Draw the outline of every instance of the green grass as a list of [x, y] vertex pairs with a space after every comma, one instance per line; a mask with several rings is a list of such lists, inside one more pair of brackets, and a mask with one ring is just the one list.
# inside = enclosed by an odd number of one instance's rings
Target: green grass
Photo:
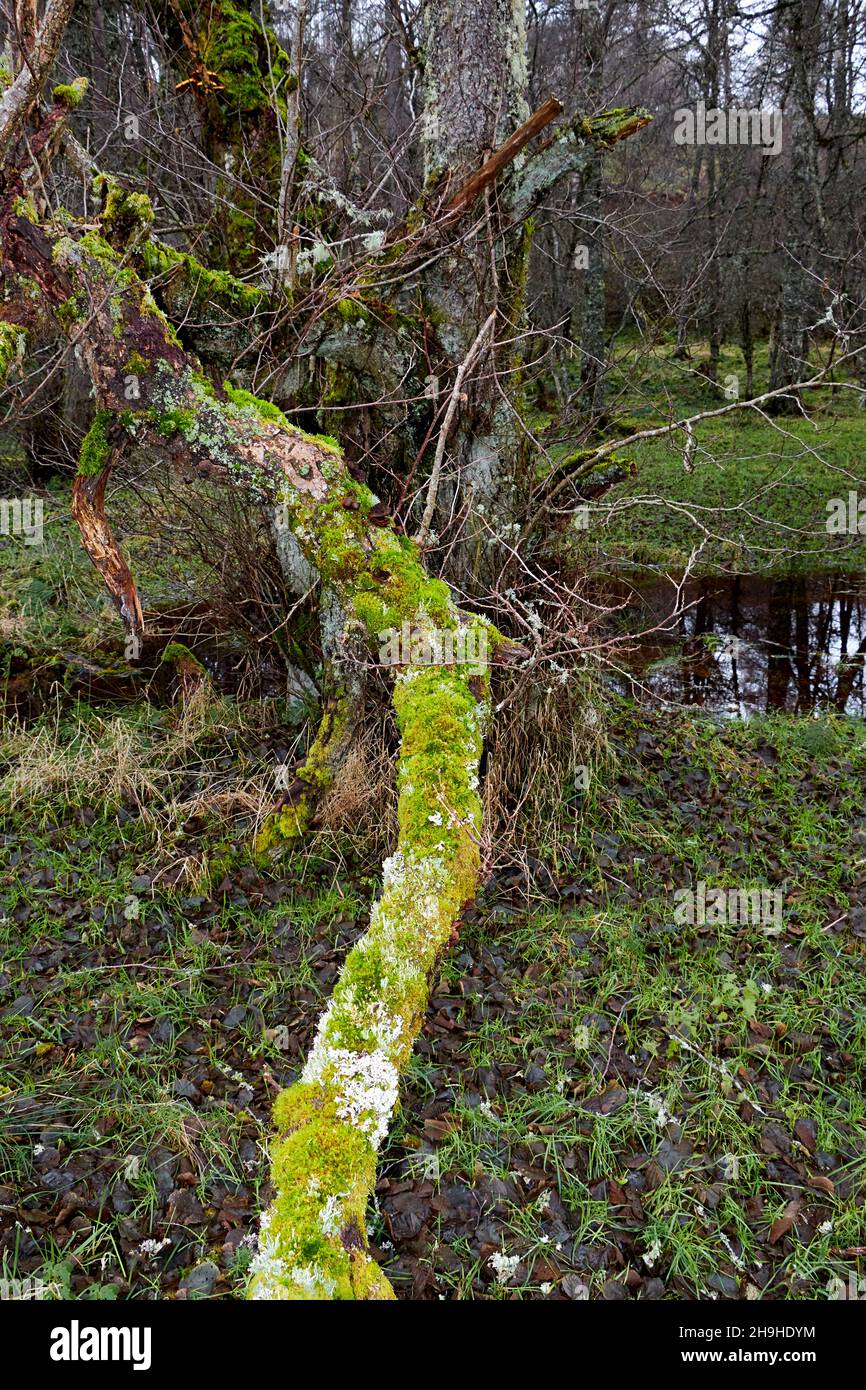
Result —
[[[494, 952], [507, 962], [506, 1004], [479, 1023], [466, 1002], [466, 1042], [446, 1069], [451, 1129], [434, 1148], [442, 1185], [504, 1180], [517, 1169], [533, 1172], [532, 1198], [513, 1203], [501, 1249], [520, 1258], [517, 1282], [490, 1285], [490, 1272], [465, 1267], [439, 1275], [454, 1296], [540, 1297], [540, 1284], [557, 1284], [571, 1269], [597, 1297], [609, 1278], [621, 1281], [630, 1270], [662, 1277], [668, 1296], [706, 1297], [733, 1286], [726, 1296], [827, 1297], [831, 1278], [845, 1275], [846, 1261], [830, 1251], [866, 1244], [862, 1153], [866, 1124], [862, 1079], [866, 1058], [866, 942], [850, 932], [847, 916], [866, 862], [862, 784], [866, 763], [866, 737], [856, 721], [762, 720], [719, 730], [702, 718], [660, 719], [622, 706], [612, 725], [618, 748], [616, 778], [591, 789], [575, 832], [573, 876], [594, 900], [566, 913], [548, 906], [498, 918], [491, 901], [460, 940], [475, 962]], [[674, 888], [702, 878], [711, 886], [779, 885], [786, 895], [782, 930], [759, 923], [673, 927]], [[443, 1084], [443, 1057], [417, 1059], [393, 1156], [430, 1147], [419, 1132], [418, 1113]], [[544, 1063], [545, 1085], [533, 1094], [520, 1085], [478, 1104], [478, 1068], [520, 1077], [533, 1061]], [[628, 1179], [649, 1174], [663, 1140], [684, 1147], [683, 1168], [658, 1172], [635, 1192]], [[795, 1234], [771, 1243], [769, 1233], [792, 1199], [801, 1203], [802, 1224]], [[817, 1158], [798, 1142], [793, 1127], [806, 1118], [815, 1124]], [[451, 960], [438, 989], [459, 998], [460, 967]], [[550, 1215], [542, 1199], [552, 1187], [569, 1215], [567, 1223]], [[639, 1199], [640, 1219], [616, 1199], [610, 1184]], [[783, 1135], [789, 1171], [772, 1148], [773, 1125]], [[649, 765], [636, 740], [650, 730], [656, 753]], [[612, 1093], [616, 1101], [609, 1115], [584, 1108]], [[604, 865], [599, 835], [616, 856]]]
[[[348, 874], [335, 846], [307, 847], [265, 883], [250, 855], [251, 815], [216, 800], [256, 778], [269, 783], [284, 734], [246, 708], [246, 723], [231, 702], [217, 702], [193, 725], [170, 713], [133, 705], [107, 715], [78, 705], [59, 718], [51, 712], [27, 731], [7, 725], [0, 755], [0, 963], [0, 1191], [15, 1193], [13, 1222], [0, 1213], [0, 1277], [36, 1277], [80, 1297], [142, 1296], [148, 1290], [175, 1291], [183, 1273], [209, 1252], [221, 1269], [220, 1294], [242, 1291], [249, 1246], [231, 1242], [253, 1228], [268, 1170], [264, 1154], [273, 1096], [294, 1078], [348, 941], [359, 930], [370, 888]], [[196, 1196], [196, 1222], [172, 1221], [160, 1169]], [[78, 1215], [58, 1220], [70, 1185]], [[148, 1240], [168, 1242], [151, 1257], [141, 1248]], [[59, 1198], [47, 1183], [58, 1173], [63, 1184]], [[189, 800], [201, 794], [205, 802], [192, 814]], [[133, 754], [121, 764], [117, 750], [130, 746]]]
[[[808, 417], [773, 418], [749, 409], [695, 426], [696, 451], [693, 474], [683, 468], [685, 437], [682, 432], [630, 445], [625, 440], [620, 455], [632, 472], [591, 504], [589, 531], [573, 533], [576, 551], [613, 570], [659, 570], [680, 573], [696, 551], [695, 573], [711, 574], [723, 571], [775, 575], [811, 572], [854, 572], [866, 568], [866, 535], [827, 535], [827, 502], [853, 491], [866, 496], [866, 417], [853, 390], [821, 388], [807, 394]], [[635, 361], [632, 349], [625, 351], [611, 383], [612, 431], [649, 428], [727, 403], [697, 370], [707, 351], [695, 351], [691, 363], [676, 362], [669, 346]], [[723, 351], [719, 381], [736, 374], [745, 390], [741, 354], [731, 347]], [[767, 389], [766, 347], [758, 355], [755, 392]], [[568, 452], [561, 444], [552, 457]]]
[[[866, 735], [855, 719], [778, 716], [718, 727], [702, 715], [642, 710], [611, 697], [604, 710], [608, 753], [578, 805], [573, 785], [562, 786], [551, 865], [561, 894], [492, 878], [439, 972], [421, 1043], [410, 1065], [369, 1225], [398, 1291], [452, 1299], [545, 1298], [569, 1287], [600, 1296], [825, 1298], [831, 1281], [863, 1266], [853, 1251], [865, 1244], [866, 905]], [[221, 1271], [213, 1297], [240, 1296], [267, 1176], [266, 1145], [272, 1096], [296, 1075], [344, 954], [363, 928], [379, 868], [323, 836], [264, 874], [248, 854], [253, 815], [238, 794], [267, 788], [294, 741], [285, 706], [216, 700], [189, 725], [176, 711], [62, 704], [33, 723], [0, 728], [0, 1277], [32, 1275], [72, 1298], [175, 1297], [186, 1271], [208, 1257]], [[695, 474], [687, 475], [672, 441], [622, 446], [636, 471], [605, 494], [591, 529], [573, 540], [603, 568], [679, 568], [703, 540], [700, 569], [752, 569], [771, 574], [863, 567], [863, 538], [835, 544], [823, 528], [826, 500], [863, 484], [866, 422], [847, 393], [816, 392], [809, 420], [770, 422], [751, 413], [698, 427]], [[48, 543], [39, 552], [3, 538], [0, 637], [48, 660], [63, 642], [97, 646], [118, 627], [68, 517], [68, 492], [58, 486], [46, 510]], [[707, 381], [665, 349], [613, 373], [611, 413], [638, 428], [718, 403]], [[676, 926], [673, 893], [701, 879], [713, 887], [781, 887], [785, 901], [783, 925]], [[178, 596], [175, 557], [143, 537], [123, 538], [148, 595]], [[429, 1206], [421, 1234], [392, 1238], [393, 1183]], [[167, 1185], [196, 1199], [195, 1219], [171, 1217]], [[794, 1227], [770, 1239], [792, 1200], [799, 1204]], [[514, 1260], [513, 1275], [495, 1281], [493, 1254]], [[725, 349], [721, 377], [743, 368], [736, 351]], [[757, 387], [766, 385], [766, 349], [760, 350]], [[452, 1212], [465, 1193], [471, 1220]], [[33, 1009], [9, 1008], [23, 994]]]

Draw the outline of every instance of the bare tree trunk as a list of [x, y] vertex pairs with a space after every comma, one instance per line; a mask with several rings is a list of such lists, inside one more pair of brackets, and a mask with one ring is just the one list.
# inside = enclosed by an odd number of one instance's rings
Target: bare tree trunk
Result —
[[[424, 6], [425, 49], [423, 149], [427, 184], [456, 186], [528, 116], [525, 35], [522, 3], [511, 0], [427, 0]], [[492, 550], [514, 515], [516, 465], [520, 438], [513, 412], [500, 393], [496, 374], [514, 366], [517, 356], [513, 345], [502, 345], [488, 354], [473, 380], [464, 382], [465, 399], [447, 445], [447, 464], [438, 513], [443, 522], [456, 508], [463, 518], [463, 537], [456, 551], [461, 578], [476, 583], [491, 572]], [[520, 331], [530, 239], [522, 226], [507, 230], [498, 199], [488, 193], [455, 253], [437, 261], [425, 275], [424, 298], [438, 331], [444, 377], [439, 392], [447, 397], [448, 378], [459, 370], [488, 315], [496, 310], [495, 340], [505, 343]]]
[[[605, 408], [606, 294], [604, 260], [603, 156], [598, 150], [585, 176], [582, 203], [587, 229], [585, 239], [589, 256], [583, 278], [583, 299], [580, 320], [581, 380], [581, 408], [591, 418], [600, 416]], [[578, 12], [579, 48], [585, 68], [584, 84], [589, 110], [598, 110], [603, 98], [606, 21], [599, 9]], [[608, 6], [607, 22], [612, 15]]]

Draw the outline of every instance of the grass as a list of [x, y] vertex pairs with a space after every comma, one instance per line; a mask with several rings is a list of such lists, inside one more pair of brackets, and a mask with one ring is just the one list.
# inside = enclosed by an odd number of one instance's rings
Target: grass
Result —
[[[330, 946], [360, 915], [363, 902], [335, 859], [299, 860], [297, 875], [266, 896], [255, 891], [260, 885], [242, 843], [224, 848], [223, 871], [234, 876], [220, 894], [161, 886], [156, 867], [175, 862], [183, 826], [158, 829], [129, 802], [124, 814], [105, 809], [85, 825], [76, 822], [77, 811], [56, 790], [41, 829], [21, 810], [9, 816], [0, 854], [0, 1129], [0, 1206], [15, 1213], [1, 1246], [4, 1278], [32, 1276], [77, 1297], [112, 1297], [175, 1290], [182, 1275], [208, 1253], [220, 1263], [220, 1292], [242, 1292], [249, 1246], [240, 1239], [254, 1222], [267, 1169], [264, 1157], [270, 1101], [293, 1076], [336, 972]], [[171, 1193], [193, 1194], [191, 1220], [173, 1214]]]
[[[608, 722], [609, 759], [600, 765], [578, 811], [561, 810], [558, 897], [488, 885], [440, 976], [382, 1171], [381, 1213], [371, 1226], [398, 1289], [411, 1293], [408, 1266], [426, 1268], [440, 1297], [552, 1297], [566, 1287], [604, 1298], [657, 1278], [667, 1297], [820, 1297], [848, 1265], [835, 1251], [866, 1243], [862, 1149], [866, 1129], [863, 937], [848, 930], [863, 880], [865, 736], [855, 720], [773, 718], [719, 728], [698, 716], [662, 717], [618, 702]], [[239, 1296], [266, 1171], [264, 1148], [273, 1093], [295, 1075], [345, 949], [362, 929], [374, 883], [320, 839], [289, 863], [278, 883], [248, 861], [242, 827], [146, 816], [125, 787], [113, 808], [69, 777], [40, 801], [35, 780], [9, 817], [0, 856], [0, 938], [5, 974], [0, 1012], [0, 1107], [7, 1132], [0, 1191], [13, 1197], [3, 1250], [6, 1274], [33, 1275], [78, 1297], [176, 1296], [204, 1258], [220, 1270], [211, 1296]], [[784, 926], [671, 927], [673, 891], [702, 877], [709, 885], [781, 885], [785, 895]], [[172, 779], [231, 756], [236, 778], [251, 771], [243, 739], [225, 744], [206, 721], [175, 750]], [[427, 1191], [445, 1208], [414, 1241], [391, 1238], [390, 1181]], [[462, 1229], [447, 1216], [455, 1192], [484, 1194], [492, 1182], [499, 1196], [486, 1230]], [[201, 885], [171, 887], [161, 869], [199, 856], [205, 844], [223, 865]], [[800, 1203], [795, 1229], [773, 1243], [769, 1236], [793, 1199]], [[113, 744], [112, 722], [92, 716], [89, 739]], [[489, 1261], [497, 1251], [518, 1263], [497, 1283]], [[165, 727], [138, 713], [142, 748]], [[177, 1191], [193, 1197], [192, 1218], [173, 1215]], [[795, 1137], [800, 1120], [814, 1126], [814, 1154]], [[58, 1194], [45, 1185], [51, 1172], [67, 1175]], [[16, 1012], [22, 994], [35, 1006]]]
[[[453, 1296], [538, 1297], [573, 1271], [594, 1297], [636, 1275], [662, 1277], [667, 1296], [823, 1297], [846, 1263], [836, 1252], [866, 1243], [862, 1151], [866, 1122], [862, 1077], [866, 1059], [864, 939], [849, 930], [865, 858], [851, 851], [864, 832], [861, 790], [866, 748], [862, 727], [851, 720], [821, 723], [776, 719], [716, 729], [707, 721], [682, 716], [673, 724], [623, 706], [614, 725], [619, 743], [616, 781], [594, 786], [575, 832], [573, 873], [587, 899], [568, 913], [546, 906], [498, 918], [490, 895], [460, 945], [476, 964], [493, 951], [507, 963], [506, 1000], [481, 1022], [465, 1002], [467, 1041], [445, 1073], [437, 1051], [416, 1066], [392, 1156], [401, 1173], [400, 1144], [427, 1147], [418, 1119], [431, 1095], [447, 1096], [448, 1135], [435, 1145], [436, 1165], [447, 1187], [459, 1175], [470, 1188], [528, 1172], [529, 1190], [513, 1197], [499, 1232], [503, 1251], [520, 1258], [517, 1281], [496, 1285], [482, 1265], [438, 1274]], [[786, 896], [783, 925], [674, 926], [674, 887], [701, 878], [720, 886], [781, 885]], [[795, 1235], [770, 1240], [774, 1225], [793, 1199], [799, 1203]], [[460, 956], [444, 969], [439, 992], [460, 1000]], [[480, 1099], [478, 1077], [493, 1070], [505, 1090]], [[540, 1062], [545, 1082], [531, 1091], [520, 1081]], [[795, 1126], [806, 1120], [815, 1152], [801, 1144]], [[652, 762], [637, 751], [649, 728], [654, 746]], [[489, 995], [489, 981], [481, 977], [478, 997]], [[553, 1192], [567, 1213], [543, 1200]]]
[[[611, 570], [681, 572], [693, 555], [695, 574], [756, 573], [773, 576], [813, 572], [853, 573], [866, 567], [866, 535], [829, 535], [826, 528], [830, 498], [847, 498], [850, 491], [866, 494], [866, 418], [855, 390], [819, 388], [806, 396], [807, 415], [774, 419], [753, 409], [696, 425], [694, 471], [688, 474], [683, 465], [685, 438], [682, 432], [630, 445], [625, 441], [620, 455], [630, 473], [591, 504], [588, 530], [573, 532], [573, 543], [580, 554]], [[707, 351], [696, 349], [689, 364], [677, 362], [669, 345], [635, 361], [630, 348], [624, 350], [611, 383], [612, 408], [622, 427], [647, 428], [727, 403], [698, 371]], [[744, 391], [742, 359], [736, 348], [723, 349], [719, 380], [737, 376]], [[757, 356], [755, 393], [768, 388], [766, 348]], [[561, 445], [554, 458], [568, 451]]]

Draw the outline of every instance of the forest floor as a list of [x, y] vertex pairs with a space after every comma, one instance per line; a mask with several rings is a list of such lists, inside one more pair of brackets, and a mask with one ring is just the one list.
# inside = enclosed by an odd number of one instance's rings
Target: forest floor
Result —
[[[691, 474], [683, 465], [684, 433], [629, 444], [624, 431], [645, 429], [732, 404], [701, 374], [708, 357], [706, 345], [693, 346], [687, 363], [676, 359], [671, 345], [643, 354], [631, 343], [624, 348], [610, 387], [610, 407], [625, 438], [619, 457], [630, 473], [591, 505], [587, 530], [574, 532], [574, 545], [585, 561], [613, 573], [642, 571], [665, 574], [680, 573], [692, 556], [694, 574], [748, 573], [767, 577], [819, 572], [863, 572], [866, 568], [866, 518], [862, 533], [827, 533], [829, 499], [847, 499], [851, 490], [866, 498], [866, 416], [844, 372], [836, 373], [836, 382], [807, 393], [802, 415], [776, 417], [750, 410], [699, 422], [695, 427], [696, 450]], [[736, 381], [741, 398], [746, 397], [742, 353], [727, 346], [721, 352], [719, 381]], [[754, 394], [769, 388], [766, 344], [756, 351]], [[562, 458], [568, 448], [554, 446], [551, 457]]]
[[[752, 721], [719, 730], [699, 715], [674, 721], [618, 701], [611, 711], [609, 771], [573, 810], [566, 869], [539, 884], [512, 870], [488, 881], [436, 985], [381, 1172], [372, 1238], [399, 1293], [416, 1297], [822, 1297], [858, 1260], [838, 1253], [866, 1245], [863, 1084], [866, 1061], [866, 816], [862, 796], [866, 749], [863, 725], [845, 719]], [[35, 758], [18, 748], [19, 808], [7, 821], [0, 851], [3, 1170], [0, 1180], [4, 1272], [33, 1274], [78, 1297], [239, 1294], [267, 1170], [264, 1153], [272, 1096], [293, 1078], [346, 951], [363, 931], [374, 882], [344, 846], [321, 838], [270, 875], [246, 861], [241, 821], [214, 864], [214, 817], [149, 822], [159, 790], [137, 810], [134, 788], [116, 782], [123, 804], [114, 807], [74, 764], [122, 764], [121, 779], [142, 774], [129, 750], [161, 736], [131, 711], [108, 720], [78, 710], [58, 727], [65, 777], [22, 783]], [[243, 729], [217, 705], [164, 773], [188, 793], [212, 776], [225, 788], [277, 753], [281, 730]], [[778, 884], [785, 899], [781, 923], [677, 926], [674, 889], [702, 879], [708, 884]], [[182, 861], [211, 864], [200, 890], [167, 886]]]
[[[524, 868], [494, 872], [465, 918], [458, 945], [442, 966], [385, 1153], [370, 1227], [372, 1245], [402, 1298], [824, 1298], [863, 1267], [866, 1242], [866, 838], [864, 721], [829, 713], [719, 722], [695, 711], [638, 706], [610, 691], [605, 712], [606, 751], [583, 794], [564, 786], [555, 855], [535, 844]], [[253, 817], [298, 731], [299, 706], [218, 694], [192, 716], [145, 698], [80, 700], [69, 650], [89, 658], [118, 638], [115, 621], [69, 525], [64, 485], [53, 485], [46, 510], [47, 544], [29, 550], [3, 539], [0, 644], [7, 674], [40, 666], [40, 692], [57, 676], [55, 696], [0, 729], [0, 1277], [36, 1275], [52, 1297], [240, 1297], [266, 1186], [270, 1103], [295, 1078], [346, 951], [365, 929], [382, 848], [323, 833], [269, 871], [253, 863], [248, 848]], [[696, 884], [780, 889], [780, 916], [733, 925], [678, 921], [676, 890]], [[126, 536], [151, 601], [192, 600], [202, 577], [177, 548]], [[674, 449], [642, 445], [640, 472], [617, 486], [651, 492], [660, 482], [691, 498], [710, 482], [684, 472]], [[818, 419], [822, 453], [863, 476], [864, 417]], [[824, 491], [813, 491], [815, 456], [797, 446], [792, 477], [816, 530], [823, 531]], [[746, 440], [743, 431], [778, 429], [767, 423], [713, 426], [733, 433], [724, 489], [768, 439]], [[671, 563], [692, 545], [664, 521], [647, 561]], [[755, 563], [763, 528], [735, 561]], [[719, 543], [718, 566], [735, 562]], [[866, 568], [853, 547], [846, 564]]]

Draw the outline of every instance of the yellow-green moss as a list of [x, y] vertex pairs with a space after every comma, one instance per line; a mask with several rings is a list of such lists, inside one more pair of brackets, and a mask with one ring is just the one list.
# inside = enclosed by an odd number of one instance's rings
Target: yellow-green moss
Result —
[[77, 471], [80, 476], [94, 476], [102, 472], [110, 456], [111, 448], [108, 437], [108, 430], [113, 417], [111, 411], [97, 411], [81, 446]]
[[24, 329], [17, 325], [0, 320], [0, 383], [4, 382], [12, 365], [22, 359], [26, 337]]
[[116, 177], [100, 173], [93, 181], [94, 191], [103, 198], [103, 209], [101, 217], [102, 228], [114, 242], [124, 246], [128, 243], [140, 240], [150, 229], [154, 220], [154, 212], [150, 199], [143, 193], [126, 189]]
[[[397, 676], [394, 701], [402, 743], [398, 770], [400, 831], [396, 855], [385, 864], [382, 895], [374, 907], [368, 932], [348, 955], [300, 1081], [276, 1099], [273, 1118], [281, 1138], [273, 1152], [273, 1180], [277, 1195], [263, 1222], [263, 1249], [252, 1289], [253, 1297], [334, 1298], [388, 1297], [381, 1273], [363, 1252], [364, 1211], [375, 1184], [375, 1155], [397, 1100], [397, 1079], [409, 1056], [427, 1004], [429, 975], [464, 902], [474, 893], [480, 868], [481, 806], [477, 781], [485, 714], [486, 678], [456, 669], [415, 666]], [[358, 1250], [346, 1236], [347, 1228], [357, 1230]]]
[[70, 84], [59, 84], [53, 88], [52, 94], [55, 101], [70, 110], [76, 109], [81, 103], [88, 88], [89, 84], [87, 77], [78, 77]]
[[186, 437], [196, 427], [197, 417], [194, 409], [185, 407], [176, 407], [162, 415], [157, 424], [157, 431], [164, 437], [170, 437], [175, 434], [180, 433]]
[[338, 441], [331, 436], [311, 434], [291, 423], [282, 411], [273, 403], [261, 398], [242, 388], [235, 387], [228, 381], [224, 381], [224, 389], [230, 401], [238, 407], [253, 411], [265, 422], [274, 424], [337, 457], [342, 457]]
[[211, 270], [189, 253], [177, 250], [150, 238], [141, 248], [140, 252], [144, 269], [149, 276], [160, 276], [180, 270], [183, 288], [191, 301], [201, 304], [211, 300], [222, 301], [243, 313], [252, 313], [266, 301], [266, 294], [259, 288], [245, 283], [224, 270]]
[[173, 642], [166, 645], [161, 654], [160, 659], [162, 663], [177, 665], [180, 661], [190, 663], [204, 673], [205, 668], [194, 654], [184, 643]]
[[263, 855], [273, 849], [299, 839], [307, 832], [310, 826], [312, 810], [310, 799], [306, 793], [302, 793], [295, 803], [281, 808], [267, 817], [256, 837], [254, 847], [256, 854]]
[[218, 79], [219, 87], [214, 89], [215, 99], [228, 122], [240, 115], [252, 115], [275, 110], [285, 113], [285, 97], [297, 85], [289, 60], [272, 30], [259, 24], [252, 14], [227, 0], [222, 0], [212, 11], [201, 41], [201, 56], [208, 72]]

